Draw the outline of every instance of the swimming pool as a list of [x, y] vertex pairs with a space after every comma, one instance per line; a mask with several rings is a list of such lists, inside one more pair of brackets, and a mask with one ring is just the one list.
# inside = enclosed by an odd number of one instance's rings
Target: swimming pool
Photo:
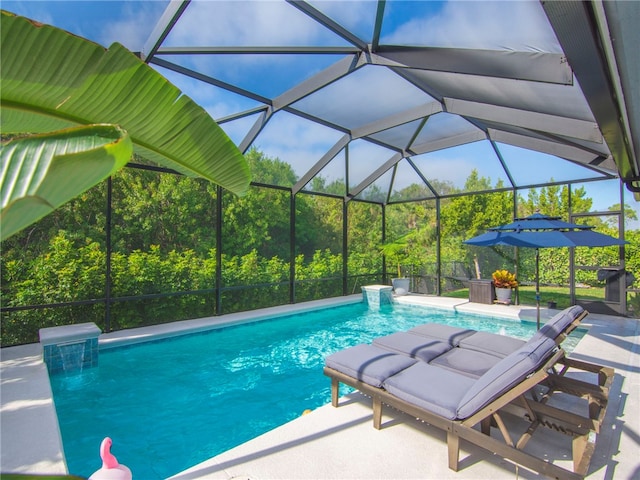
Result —
[[[136, 479], [158, 479], [168, 477], [298, 417], [304, 410], [316, 408], [330, 402], [330, 381], [321, 373], [325, 357], [338, 350], [429, 321], [444, 323], [497, 332], [528, 339], [535, 331], [535, 324], [457, 313], [453, 311], [401, 305], [370, 312], [365, 304], [357, 303], [247, 324], [222, 328], [206, 332], [100, 351], [99, 367], [73, 375], [53, 375], [51, 380], [69, 471], [87, 477], [101, 466], [98, 450], [103, 437], [110, 436], [114, 442], [113, 453], [131, 469]], [[569, 338], [575, 343], [578, 337], [573, 335]]]

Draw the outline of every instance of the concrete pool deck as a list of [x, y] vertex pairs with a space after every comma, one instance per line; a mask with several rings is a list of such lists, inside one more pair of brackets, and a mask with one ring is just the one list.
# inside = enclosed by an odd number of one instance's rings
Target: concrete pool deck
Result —
[[[176, 480], [209, 479], [360, 479], [386, 478], [401, 479], [426, 478], [437, 479], [540, 478], [537, 475], [469, 445], [462, 444], [461, 470], [456, 473], [447, 468], [445, 434], [440, 431], [388, 408], [384, 410], [383, 427], [379, 432], [372, 427], [370, 400], [357, 393], [342, 398], [338, 409], [327, 405], [172, 477]], [[582, 322], [589, 330], [571, 355], [575, 358], [613, 367], [616, 373], [606, 420], [591, 463], [588, 479], [638, 479], [640, 473], [640, 320], [592, 314]], [[1, 349], [0, 472], [67, 473], [46, 367], [41, 360], [42, 353], [39, 344]], [[410, 295], [396, 298], [399, 303], [413, 303], [474, 313], [535, 320], [535, 309], [530, 307], [481, 305], [458, 299]], [[251, 321], [251, 313], [157, 326], [105, 335], [100, 340], [101, 345], [144, 340], [155, 333], [170, 335], [180, 328], [204, 329], [228, 321], [234, 323]], [[561, 441], [549, 450], [556, 461], [563, 463], [568, 450]], [[299, 305], [274, 308], [269, 312], [253, 312], [254, 318], [307, 307]], [[342, 302], [358, 301], [360, 295], [338, 299]], [[553, 312], [542, 309], [542, 320], [549, 318]], [[126, 453], [119, 452], [119, 459], [126, 464]], [[314, 309], [321, 304], [315, 302], [307, 306]], [[320, 303], [330, 305], [331, 300]], [[212, 431], [212, 435], [225, 433]]]

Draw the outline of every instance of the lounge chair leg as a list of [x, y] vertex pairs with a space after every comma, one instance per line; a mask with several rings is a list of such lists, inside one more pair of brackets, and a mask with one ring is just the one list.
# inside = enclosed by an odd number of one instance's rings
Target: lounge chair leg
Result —
[[501, 417], [497, 411], [492, 416], [496, 422], [499, 429], [504, 438], [505, 442], [508, 446], [513, 447], [514, 445], [513, 440], [512, 440], [508, 430], [505, 425]]
[[594, 443], [589, 441], [589, 434], [584, 435], [580, 435], [573, 438], [572, 446], [573, 462], [573, 471], [581, 475], [586, 476], [591, 457], [595, 449]]
[[457, 472], [459, 467], [459, 451], [460, 441], [459, 436], [451, 432], [447, 432], [448, 459], [450, 469]]
[[380, 430], [381, 428], [382, 406], [382, 402], [380, 398], [373, 397], [372, 401], [373, 413], [373, 425], [375, 429]]
[[492, 418], [490, 417], [486, 417], [488, 418], [483, 419], [480, 424], [481, 426], [481, 432], [486, 435], [490, 435], [490, 431], [492, 422]]
[[596, 399], [591, 396], [590, 395], [588, 399], [589, 405], [588, 409], [589, 411], [589, 417], [592, 419], [597, 420], [600, 412], [601, 410], [601, 405]]
[[331, 380], [331, 396], [332, 406], [334, 407], [338, 407], [339, 393], [339, 386], [340, 382], [337, 379], [333, 378]]

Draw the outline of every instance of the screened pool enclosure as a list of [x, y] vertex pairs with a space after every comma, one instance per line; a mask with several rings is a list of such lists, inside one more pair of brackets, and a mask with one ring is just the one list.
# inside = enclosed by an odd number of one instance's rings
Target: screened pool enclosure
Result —
[[[203, 180], [187, 178], [136, 156], [123, 171], [2, 244], [2, 344], [7, 345], [36, 341], [38, 327], [92, 321], [106, 331], [356, 293], [362, 285], [387, 283], [397, 275], [410, 277], [413, 292], [439, 295], [467, 287], [469, 278], [489, 278], [495, 268], [516, 269], [522, 284], [533, 281], [533, 258], [528, 252], [468, 247], [461, 242], [489, 228], [536, 211], [598, 226], [597, 230], [629, 240], [630, 246], [588, 253], [580, 250], [547, 252], [546, 284], [570, 287], [575, 301], [575, 285], [603, 287], [596, 270], [602, 266], [630, 270], [640, 279], [638, 221], [640, 99], [636, 87], [640, 82], [637, 52], [640, 9], [638, 2], [225, 1], [49, 2], [46, 15], [26, 3], [5, 1], [2, 9], [62, 28], [105, 45], [119, 41], [204, 107], [245, 155], [253, 174], [250, 192], [241, 199]], [[69, 19], [69, 7], [88, 12], [80, 22]], [[568, 285], [570, 269], [575, 275], [574, 285]]]

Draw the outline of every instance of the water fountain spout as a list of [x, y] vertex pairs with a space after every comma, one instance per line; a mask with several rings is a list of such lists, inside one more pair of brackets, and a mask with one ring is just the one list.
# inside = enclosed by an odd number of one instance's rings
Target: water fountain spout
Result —
[[393, 289], [391, 286], [381, 285], [371, 285], [367, 286], [362, 286], [363, 298], [365, 302], [371, 310], [378, 310], [385, 305], [391, 305], [393, 302]]
[[85, 341], [83, 340], [58, 344], [56, 345], [59, 349], [62, 361], [62, 368], [64, 372], [71, 372], [82, 371], [83, 369], [85, 350]]
[[94, 367], [98, 365], [98, 340], [101, 330], [93, 323], [84, 323], [44, 328], [39, 330], [40, 343], [43, 349], [43, 358], [51, 375], [62, 372], [68, 373], [82, 370], [86, 367]]

